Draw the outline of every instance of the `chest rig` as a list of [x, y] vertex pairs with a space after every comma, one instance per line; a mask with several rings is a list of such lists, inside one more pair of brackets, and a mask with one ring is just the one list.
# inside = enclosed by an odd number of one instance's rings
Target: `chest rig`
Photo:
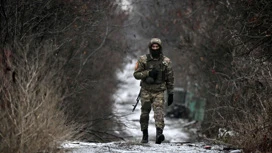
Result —
[[[150, 84], [160, 84], [165, 82], [165, 75], [166, 65], [163, 64], [163, 57], [161, 57], [157, 60], [152, 59], [151, 55], [149, 54], [147, 54], [147, 59], [145, 67], [146, 70], [150, 70], [155, 69], [158, 71], [158, 75], [156, 79], [152, 82], [145, 81], [145, 83]], [[146, 81], [148, 79], [147, 77]]]

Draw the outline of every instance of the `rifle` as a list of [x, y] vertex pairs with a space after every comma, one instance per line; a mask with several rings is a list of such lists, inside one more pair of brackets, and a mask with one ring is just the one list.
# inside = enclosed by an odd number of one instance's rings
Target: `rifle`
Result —
[[138, 104], [140, 99], [141, 89], [136, 99], [136, 104], [132, 106], [134, 106], [132, 110], [133, 113]]

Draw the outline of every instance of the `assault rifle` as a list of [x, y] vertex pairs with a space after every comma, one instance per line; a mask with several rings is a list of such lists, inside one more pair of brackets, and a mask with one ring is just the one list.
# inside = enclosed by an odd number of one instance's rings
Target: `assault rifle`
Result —
[[138, 104], [140, 99], [141, 89], [136, 99], [136, 104], [132, 106], [134, 106], [132, 110], [133, 113]]

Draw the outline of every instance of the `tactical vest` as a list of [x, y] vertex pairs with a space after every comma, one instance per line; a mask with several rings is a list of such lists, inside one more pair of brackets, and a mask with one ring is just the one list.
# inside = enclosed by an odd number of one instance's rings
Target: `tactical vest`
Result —
[[[151, 55], [149, 54], [146, 55], [147, 59], [145, 67], [145, 70], [152, 70], [153, 68], [159, 71], [158, 74], [157, 78], [154, 80], [152, 78], [148, 77], [145, 79], [141, 81], [141, 86], [148, 90], [156, 91], [160, 91], [165, 90], [165, 76], [166, 66], [167, 65], [163, 64], [164, 57], [160, 57], [160, 59], [156, 60], [152, 59]], [[151, 78], [153, 81], [150, 81]]]

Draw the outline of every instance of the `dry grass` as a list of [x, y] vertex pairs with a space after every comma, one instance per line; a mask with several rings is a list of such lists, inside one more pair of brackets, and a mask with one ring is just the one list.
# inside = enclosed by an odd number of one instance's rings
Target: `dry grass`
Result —
[[16, 56], [14, 55], [11, 63], [12, 71], [14, 71], [16, 80], [11, 80], [11, 74], [7, 73], [5, 74], [1, 72], [1, 84], [0, 89], [1, 97], [0, 126], [0, 152], [5, 153], [18, 152], [16, 153], [55, 152], [60, 143], [65, 140], [72, 139], [76, 133], [75, 129], [76, 125], [69, 123], [60, 107], [65, 96], [66, 92], [64, 85], [65, 85], [59, 64], [54, 58], [54, 46], [48, 43], [43, 46], [35, 48], [30, 45], [24, 46], [16, 45], [11, 49], [16, 50]]
[[232, 126], [236, 127], [236, 130], [240, 132], [238, 136], [234, 137], [229, 141], [233, 144], [236, 144], [244, 149], [245, 152], [260, 152], [267, 153], [272, 151], [272, 121], [271, 123], [272, 115], [272, 101], [267, 100], [263, 101], [264, 107], [264, 109], [260, 111], [258, 114], [247, 114], [250, 118], [242, 120], [239, 122], [235, 122]]
[[233, 131], [237, 134], [231, 137], [225, 138], [224, 136], [223, 140], [240, 148], [243, 148], [245, 152], [272, 152], [272, 106], [271, 89], [272, 85], [271, 68], [271, 62], [267, 65], [261, 65], [257, 64], [248, 66], [248, 71], [241, 73], [244, 79], [235, 79], [225, 83], [222, 87], [220, 91], [217, 102], [211, 112], [209, 112], [210, 116], [212, 112], [213, 123], [214, 127], [222, 127]]

